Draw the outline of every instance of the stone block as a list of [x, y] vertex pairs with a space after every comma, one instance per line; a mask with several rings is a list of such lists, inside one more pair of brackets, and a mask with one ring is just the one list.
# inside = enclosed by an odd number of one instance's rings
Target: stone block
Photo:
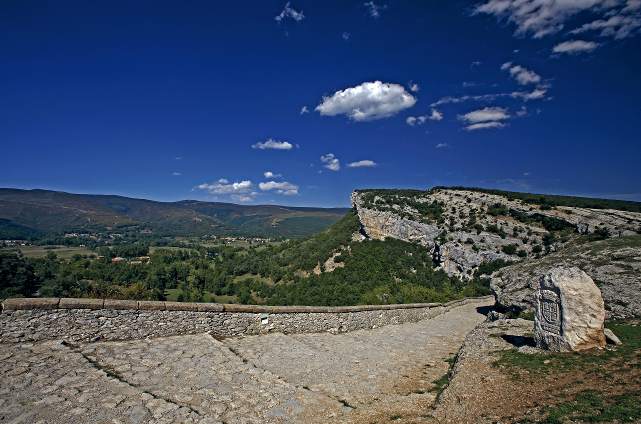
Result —
[[14, 298], [5, 300], [2, 304], [2, 310], [21, 310], [44, 309], [56, 309], [59, 307], [60, 299], [58, 298]]
[[165, 302], [163, 301], [138, 301], [138, 310], [155, 311], [164, 311], [165, 309]]
[[165, 306], [165, 310], [170, 311], [194, 311], [194, 312], [198, 311], [198, 304], [190, 302], [181, 302], [168, 301], [164, 302]]
[[104, 304], [104, 309], [121, 310], [138, 310], [138, 302], [131, 300], [123, 300], [105, 299]]
[[253, 305], [229, 304], [223, 304], [223, 310], [226, 312], [235, 312], [254, 313], [271, 312], [269, 307], [265, 306]]
[[65, 298], [64, 298], [60, 298], [59, 309], [92, 309], [94, 310], [103, 309], [104, 305], [104, 299]]
[[197, 309], [200, 312], [222, 312], [224, 308], [222, 304], [214, 303], [196, 303]]
[[537, 347], [558, 352], [578, 351], [595, 348], [603, 348], [606, 343], [604, 332], [605, 309], [600, 290], [589, 276], [578, 268], [560, 268], [552, 269], [541, 277], [535, 296], [535, 305], [536, 309], [534, 335]]

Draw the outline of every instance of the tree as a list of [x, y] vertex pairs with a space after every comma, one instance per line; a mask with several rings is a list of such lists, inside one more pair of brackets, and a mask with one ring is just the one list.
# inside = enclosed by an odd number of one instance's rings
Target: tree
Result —
[[38, 285], [38, 280], [34, 273], [33, 267], [23, 256], [20, 252], [0, 252], [0, 298], [31, 296], [35, 295]]

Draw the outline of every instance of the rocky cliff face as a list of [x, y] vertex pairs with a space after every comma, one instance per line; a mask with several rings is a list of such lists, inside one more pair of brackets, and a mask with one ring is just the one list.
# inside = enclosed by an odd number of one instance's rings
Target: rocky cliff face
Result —
[[373, 190], [355, 191], [352, 195], [352, 204], [358, 214], [364, 236], [380, 240], [390, 237], [423, 245], [432, 253], [435, 263], [450, 275], [465, 279], [471, 278], [474, 272], [482, 263], [500, 260], [511, 262], [538, 257], [544, 252], [553, 252], [561, 249], [569, 242], [583, 234], [597, 232], [608, 234], [615, 237], [636, 234], [641, 228], [641, 214], [616, 210], [567, 207], [548, 208], [499, 195], [464, 189], [436, 189], [431, 191], [405, 190]]

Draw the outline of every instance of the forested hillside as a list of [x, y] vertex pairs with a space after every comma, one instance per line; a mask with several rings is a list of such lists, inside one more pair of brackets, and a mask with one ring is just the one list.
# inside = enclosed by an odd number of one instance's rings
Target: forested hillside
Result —
[[348, 209], [334, 208], [306, 208], [271, 205], [238, 205], [227, 203], [194, 201], [160, 202], [109, 195], [96, 195], [76, 194], [44, 190], [0, 189], [0, 239], [32, 239], [44, 236], [74, 232], [89, 233], [96, 232], [150, 234], [157, 237], [168, 236], [237, 235], [264, 237], [299, 237], [308, 236], [326, 228], [345, 214]]

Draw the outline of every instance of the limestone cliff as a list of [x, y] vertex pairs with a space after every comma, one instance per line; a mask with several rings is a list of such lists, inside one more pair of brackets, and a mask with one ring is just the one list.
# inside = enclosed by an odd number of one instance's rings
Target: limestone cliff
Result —
[[450, 275], [465, 279], [471, 278], [474, 272], [482, 263], [500, 260], [511, 262], [535, 257], [562, 249], [565, 244], [582, 234], [598, 232], [614, 237], [635, 234], [641, 229], [641, 213], [606, 209], [592, 209], [566, 206], [550, 207], [533, 204], [507, 196], [466, 189], [433, 189], [429, 191], [409, 190], [365, 190], [352, 192], [352, 205], [356, 210], [362, 227], [361, 232], [363, 236], [380, 240], [390, 237], [423, 245], [432, 253], [435, 263]]

